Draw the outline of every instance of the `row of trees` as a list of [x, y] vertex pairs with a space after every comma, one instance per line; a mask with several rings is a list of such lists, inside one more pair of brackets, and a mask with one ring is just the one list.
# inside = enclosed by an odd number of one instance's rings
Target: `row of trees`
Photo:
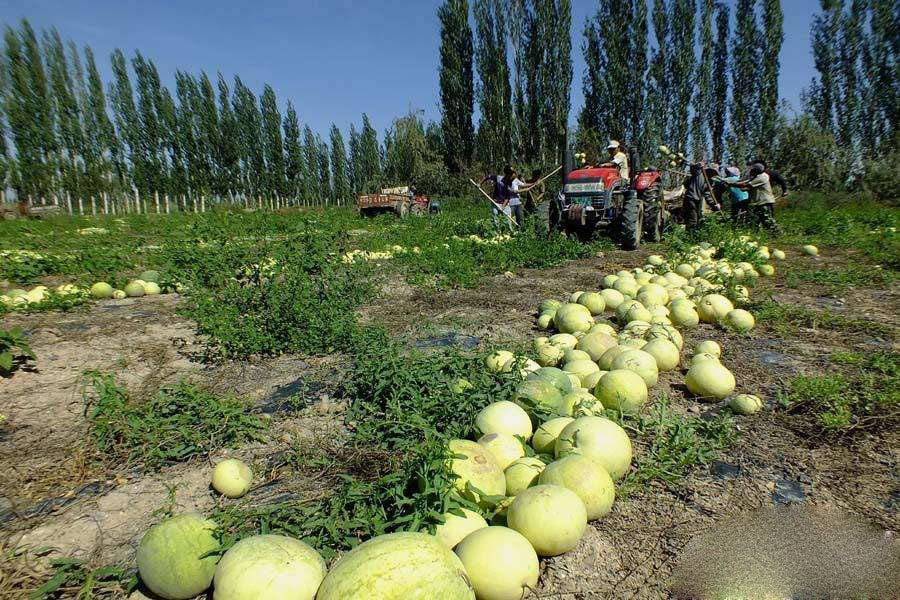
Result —
[[55, 28], [39, 37], [26, 20], [16, 29], [6, 27], [0, 73], [0, 181], [20, 198], [37, 203], [73, 203], [129, 198], [129, 207], [140, 198], [146, 207], [163, 195], [176, 204], [189, 204], [199, 197], [235, 202], [292, 204], [345, 203], [359, 192], [379, 186], [385, 166], [396, 164], [397, 147], [382, 147], [366, 114], [359, 129], [351, 125], [347, 145], [341, 131], [333, 124], [328, 141], [301, 124], [296, 110], [289, 100], [282, 116], [274, 90], [267, 83], [259, 97], [237, 76], [230, 84], [219, 74], [214, 82], [206, 73], [176, 72], [174, 95], [162, 82], [154, 62], [138, 52], [130, 61], [118, 49], [110, 56], [113, 80], [104, 87], [90, 46], [80, 51], [73, 42], [64, 43]]
[[[456, 173], [474, 162], [495, 167], [513, 160], [534, 164], [554, 162], [559, 155], [570, 111], [570, 91], [572, 80], [571, 39], [571, 4], [569, 0], [474, 0], [470, 11], [468, 0], [447, 0], [438, 10], [440, 25], [440, 93], [442, 109], [441, 130], [444, 142], [444, 158], [449, 169]], [[473, 123], [476, 101], [480, 115], [477, 126]], [[513, 64], [512, 73], [508, 62], [511, 55]], [[470, 16], [474, 23], [475, 35], [470, 24]]]
[[[705, 157], [744, 157], [766, 146], [774, 136], [778, 113], [779, 56], [784, 35], [780, 0], [737, 0], [733, 32], [729, 4], [714, 0], [653, 0], [650, 11], [645, 0], [600, 0], [596, 13], [585, 23], [582, 48], [586, 64], [583, 80], [585, 103], [578, 117], [578, 145], [596, 157], [607, 138], [623, 139], [646, 153], [661, 143]], [[567, 0], [473, 0], [474, 37], [470, 28], [468, 0], [447, 0], [438, 11], [441, 26], [440, 83], [448, 166], [453, 170], [475, 161], [494, 165], [512, 160], [542, 164], [556, 159], [570, 110], [571, 62], [571, 5]], [[481, 118], [476, 127], [473, 117], [476, 98]], [[507, 56], [513, 56], [511, 74]]]
[[821, 11], [814, 19], [811, 34], [812, 53], [818, 74], [804, 94], [805, 109], [825, 131], [833, 135], [841, 146], [860, 149], [868, 156], [896, 150], [898, 143], [898, 123], [900, 112], [900, 12], [895, 0], [820, 0]]

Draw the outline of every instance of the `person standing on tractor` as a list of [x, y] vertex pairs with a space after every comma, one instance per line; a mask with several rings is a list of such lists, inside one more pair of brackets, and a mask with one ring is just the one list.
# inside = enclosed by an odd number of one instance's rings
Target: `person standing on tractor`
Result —
[[607, 150], [609, 154], [610, 160], [599, 166], [614, 167], [618, 168], [620, 176], [625, 180], [628, 181], [630, 177], [629, 165], [627, 156], [619, 142], [615, 140], [611, 140], [607, 146]]
[[774, 212], [775, 197], [772, 190], [769, 176], [765, 171], [765, 165], [757, 162], [750, 166], [748, 178], [732, 183], [731, 185], [749, 192], [749, 204], [751, 212], [757, 224], [762, 226], [774, 232], [778, 232], [779, 228], [775, 219]]

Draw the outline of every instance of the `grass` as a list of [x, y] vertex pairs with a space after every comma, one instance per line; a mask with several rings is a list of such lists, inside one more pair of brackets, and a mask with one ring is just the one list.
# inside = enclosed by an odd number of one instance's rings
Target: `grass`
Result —
[[781, 335], [795, 335], [797, 328], [823, 329], [847, 333], [862, 334], [878, 337], [891, 337], [894, 333], [894, 329], [891, 325], [863, 318], [846, 316], [827, 311], [819, 311], [796, 305], [783, 302], [776, 302], [769, 300], [754, 302], [750, 308], [758, 322], [771, 326]]
[[854, 431], [896, 427], [900, 422], [900, 354], [884, 351], [866, 353], [842, 352], [832, 356], [833, 362], [850, 368], [848, 373], [833, 373], [817, 376], [800, 376], [791, 381], [789, 389], [779, 397], [779, 403], [787, 413], [805, 415], [813, 418], [816, 425], [823, 433], [848, 433]]
[[158, 470], [167, 465], [185, 461], [223, 447], [232, 447], [260, 438], [266, 423], [257, 416], [249, 414], [245, 403], [235, 398], [220, 398], [186, 382], [163, 388], [151, 399], [144, 401], [133, 400], [126, 390], [118, 384], [112, 375], [88, 371], [85, 395], [85, 415], [89, 424], [90, 439], [103, 459], [112, 464], [138, 466], [148, 471]]
[[648, 412], [633, 416], [625, 416], [618, 419], [637, 446], [634, 452], [633, 469], [618, 486], [617, 495], [625, 500], [629, 495], [645, 489], [653, 480], [668, 485], [674, 485], [697, 465], [708, 464], [736, 441], [737, 433], [730, 415], [724, 413], [709, 419], [686, 416], [673, 410], [667, 397], [663, 397], [654, 403]]
[[857, 250], [869, 260], [887, 270], [900, 270], [900, 234], [890, 232], [889, 227], [900, 228], [900, 210], [896, 206], [874, 201], [858, 195], [830, 193], [800, 192], [791, 195], [783, 208], [779, 208], [776, 216], [785, 233], [772, 242], [776, 244], [799, 247], [804, 244], [814, 244], [823, 247], [830, 246]]
[[800, 267], [786, 270], [784, 280], [786, 285], [797, 288], [804, 284], [811, 283], [824, 286], [832, 296], [852, 288], [872, 287], [885, 288], [898, 280], [898, 272], [860, 264], [834, 268], [814, 268]]

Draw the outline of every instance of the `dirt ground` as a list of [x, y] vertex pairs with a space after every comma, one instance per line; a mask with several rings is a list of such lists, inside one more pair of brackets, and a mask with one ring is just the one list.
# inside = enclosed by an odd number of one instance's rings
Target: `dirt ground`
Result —
[[[223, 501], [209, 490], [210, 466], [227, 453], [251, 461], [267, 478], [250, 496], [274, 500], [287, 489], [278, 480], [277, 457], [297, 435], [312, 440], [338, 432], [342, 405], [336, 391], [315, 383], [328, 380], [338, 360], [294, 357], [208, 366], [196, 359], [199, 347], [190, 323], [177, 315], [177, 295], [103, 302], [79, 313], [6, 316], [0, 326], [22, 325], [38, 357], [34, 367], [0, 380], [0, 410], [6, 417], [0, 431], [0, 547], [53, 547], [59, 555], [86, 557], [100, 564], [131, 560], [138, 541], [161, 507], [206, 511]], [[895, 334], [881, 337], [821, 329], [804, 329], [784, 338], [762, 325], [748, 338], [704, 325], [686, 335], [686, 346], [699, 339], [715, 339], [724, 347], [723, 361], [735, 374], [740, 391], [761, 395], [768, 409], [754, 417], [738, 417], [740, 438], [721, 460], [696, 470], [675, 486], [655, 485], [615, 505], [610, 515], [592, 525], [574, 552], [544, 561], [537, 597], [570, 600], [593, 598], [664, 598], [678, 555], [692, 537], [727, 516], [761, 507], [798, 503], [834, 506], [885, 530], [900, 531], [900, 431], [891, 431], [834, 439], [814, 435], [798, 418], [775, 411], [775, 397], [795, 375], [832, 372], [827, 356], [838, 349], [864, 351], [897, 346], [900, 327], [900, 289], [852, 289], [835, 299], [813, 285], [787, 289], [778, 278], [759, 286], [753, 295], [771, 292], [775, 300], [874, 320], [892, 325]], [[248, 398], [272, 418], [272, 439], [173, 467], [153, 475], [98, 465], [85, 445], [81, 373], [90, 369], [114, 372], [135, 393], [146, 394], [187, 375], [219, 392], [231, 392]], [[611, 252], [554, 269], [524, 270], [511, 277], [498, 276], [473, 289], [426, 293], [396, 281], [387, 285], [380, 300], [362, 311], [363, 320], [382, 322], [413, 344], [461, 341], [465, 343], [522, 342], [541, 334], [533, 328], [535, 306], [542, 298], [567, 296], [575, 290], [597, 289], [601, 275], [640, 264], [640, 254]], [[712, 415], [722, 406], [696, 403], [682, 392], [680, 375], [665, 374], [652, 394], [667, 393], [675, 410]], [[285, 401], [306, 390], [311, 405], [299, 411], [288, 408]], [[824, 248], [818, 267], [854, 259]], [[20, 598], [0, 581], [0, 597]], [[291, 493], [303, 490], [304, 482], [291, 482]]]

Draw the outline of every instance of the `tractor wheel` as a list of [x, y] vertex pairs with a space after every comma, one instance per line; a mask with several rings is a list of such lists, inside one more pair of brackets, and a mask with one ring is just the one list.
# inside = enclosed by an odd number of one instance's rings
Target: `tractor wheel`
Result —
[[419, 216], [424, 215], [426, 211], [423, 205], [414, 202], [410, 210], [413, 215]]
[[664, 228], [664, 219], [665, 215], [662, 206], [662, 196], [659, 188], [648, 191], [646, 195], [644, 201], [643, 233], [644, 239], [650, 242], [658, 242], [662, 240]]
[[398, 202], [394, 210], [401, 219], [405, 219], [409, 212], [409, 205], [406, 201]]
[[623, 249], [628, 250], [634, 250], [639, 247], [642, 234], [643, 224], [643, 204], [641, 198], [635, 193], [626, 192], [623, 199], [622, 213], [620, 217], [620, 223], [619, 232]]

